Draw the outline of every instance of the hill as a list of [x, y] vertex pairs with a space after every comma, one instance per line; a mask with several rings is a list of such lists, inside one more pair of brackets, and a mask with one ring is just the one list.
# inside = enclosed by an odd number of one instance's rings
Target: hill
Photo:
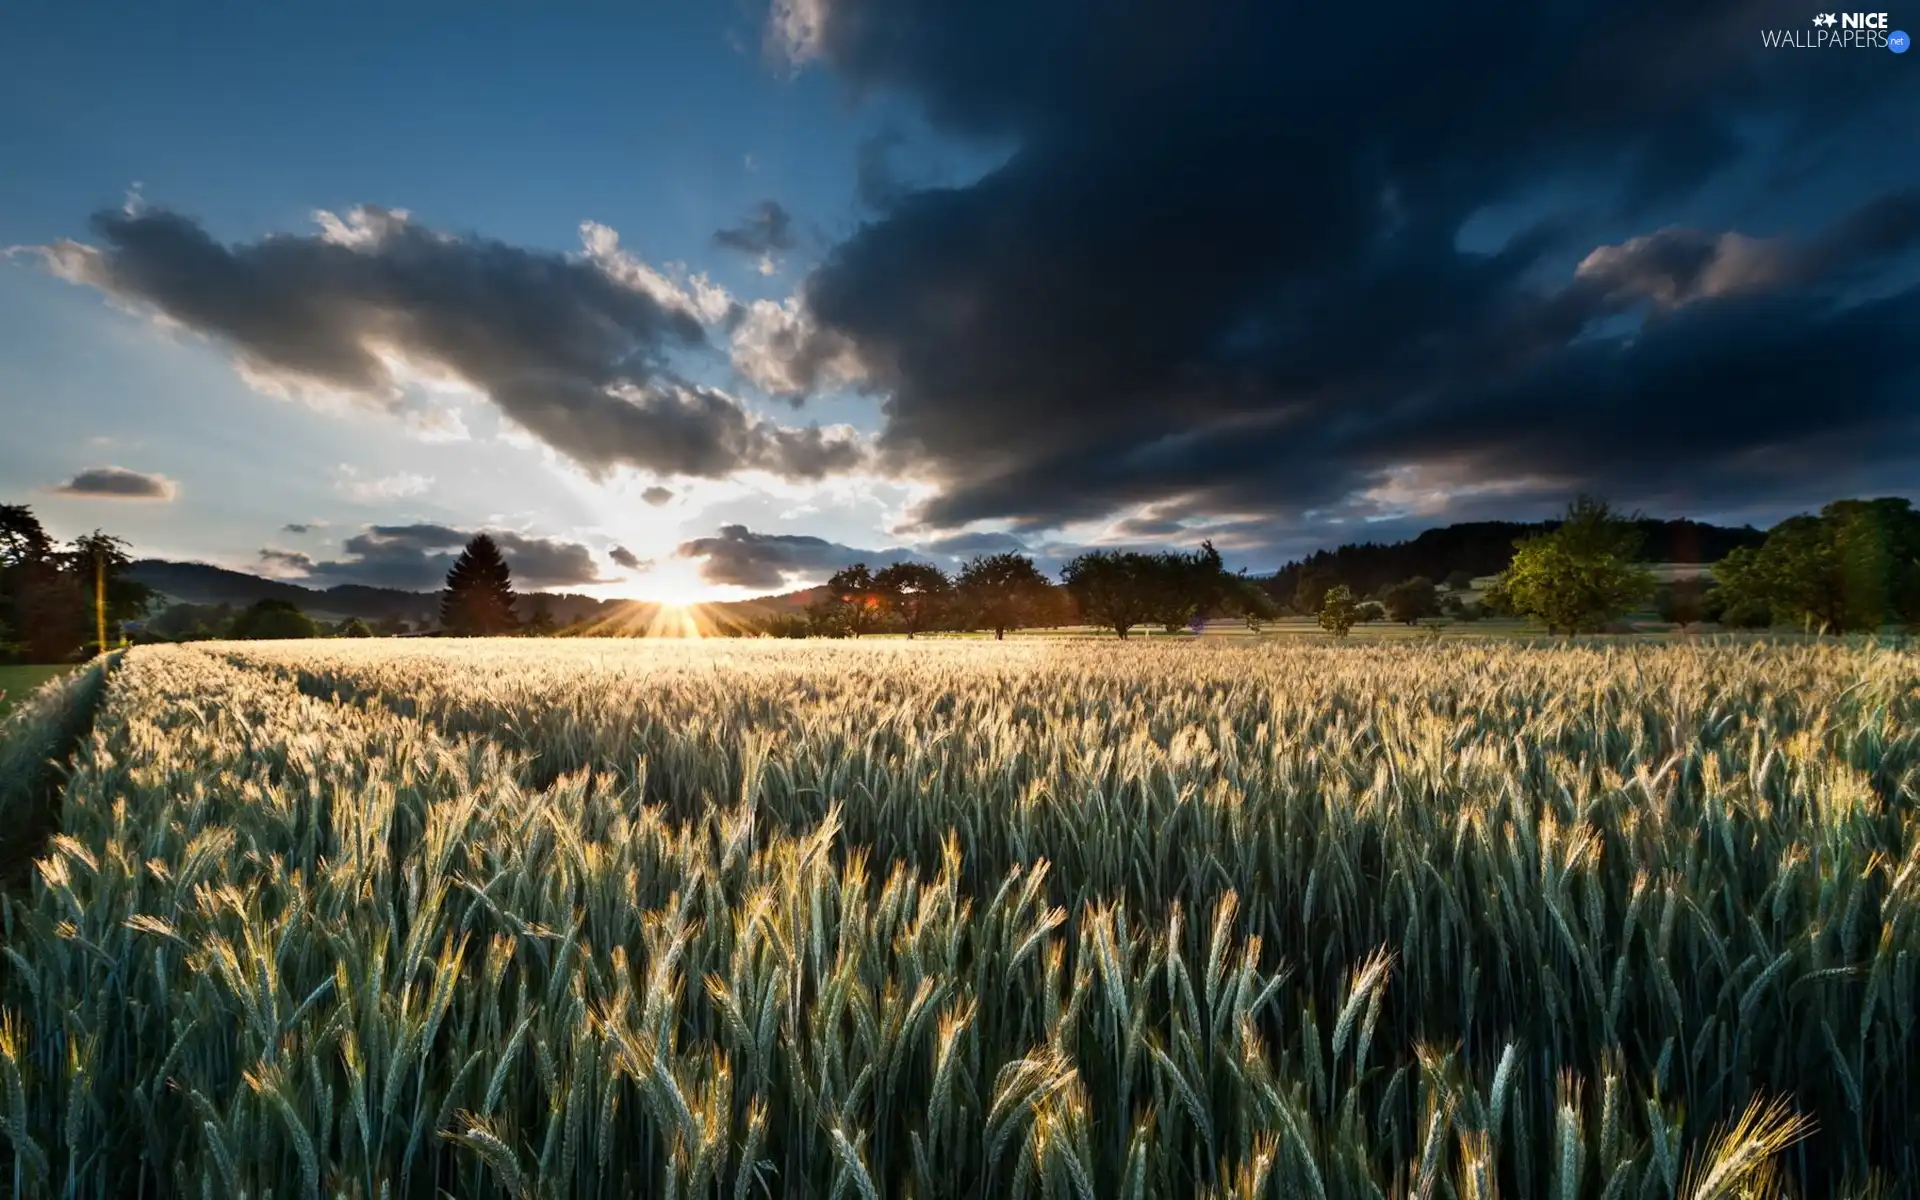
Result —
[[[1319, 572], [1365, 596], [1413, 576], [1424, 576], [1438, 583], [1457, 571], [1475, 577], [1494, 575], [1509, 565], [1517, 539], [1557, 529], [1558, 521], [1530, 523], [1491, 521], [1454, 524], [1425, 531], [1413, 539], [1391, 543], [1351, 543], [1288, 563], [1262, 583], [1280, 601], [1287, 601], [1304, 578]], [[1722, 527], [1685, 519], [1666, 520], [1643, 518], [1634, 522], [1642, 537], [1641, 557], [1650, 562], [1687, 564], [1716, 562], [1735, 548], [1760, 546], [1766, 534], [1750, 526]]]

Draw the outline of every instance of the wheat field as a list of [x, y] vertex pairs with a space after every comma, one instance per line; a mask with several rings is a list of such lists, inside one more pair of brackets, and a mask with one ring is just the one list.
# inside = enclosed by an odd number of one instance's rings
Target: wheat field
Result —
[[347, 1197], [1248, 1197], [1599, 1198], [1913, 1195], [1920, 1172], [1920, 669], [1911, 651], [1866, 645], [1519, 646], [521, 640], [219, 644], [134, 649], [116, 668], [65, 786], [62, 828], [7, 908], [0, 1004], [1, 1173], [18, 1196]]

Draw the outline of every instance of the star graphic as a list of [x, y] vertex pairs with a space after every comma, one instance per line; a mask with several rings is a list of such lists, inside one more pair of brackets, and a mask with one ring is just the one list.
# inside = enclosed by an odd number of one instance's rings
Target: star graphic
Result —
[[1817, 26], [1823, 26], [1830, 27], [1838, 23], [1835, 14], [1829, 13], [1823, 14], [1817, 14], [1813, 19], [1812, 23]]

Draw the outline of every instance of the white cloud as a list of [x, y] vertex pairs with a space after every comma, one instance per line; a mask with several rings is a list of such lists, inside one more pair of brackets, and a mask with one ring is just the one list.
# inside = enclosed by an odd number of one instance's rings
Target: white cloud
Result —
[[625, 286], [649, 296], [660, 304], [691, 314], [706, 324], [711, 324], [726, 316], [734, 303], [731, 294], [723, 287], [714, 283], [703, 273], [688, 275], [681, 265], [671, 275], [621, 248], [619, 231], [598, 222], [586, 221], [579, 226], [585, 257], [610, 277]]
[[425, 494], [435, 481], [432, 476], [403, 471], [372, 479], [361, 479], [357, 468], [342, 463], [338, 468], [336, 485], [341, 492], [361, 502], [383, 502]]
[[757, 300], [746, 306], [744, 317], [731, 338], [732, 363], [744, 379], [773, 395], [801, 396], [817, 388], [853, 387], [866, 379], [867, 371], [851, 343], [818, 327], [797, 295], [783, 301]]

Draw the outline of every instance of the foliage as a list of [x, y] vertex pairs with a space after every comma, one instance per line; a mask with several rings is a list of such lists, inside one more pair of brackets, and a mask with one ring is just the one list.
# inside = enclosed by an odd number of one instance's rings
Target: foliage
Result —
[[806, 608], [807, 636], [841, 638], [855, 636], [855, 626], [853, 618], [856, 613], [864, 615], [869, 612], [864, 605], [857, 607], [840, 596], [828, 596], [814, 602]]
[[1222, 602], [1230, 614], [1239, 616], [1251, 632], [1259, 633], [1265, 623], [1279, 615], [1279, 606], [1259, 583], [1246, 577], [1244, 571], [1229, 578], [1227, 591]]
[[314, 621], [289, 602], [275, 599], [263, 599], [246, 608], [233, 619], [228, 636], [240, 640], [261, 640], [304, 639], [318, 636], [319, 631]]
[[809, 618], [803, 614], [775, 614], [765, 620], [758, 632], [768, 637], [777, 638], [804, 638], [810, 635], [812, 628]]
[[1542, 620], [1550, 633], [1596, 632], [1651, 599], [1656, 585], [1651, 573], [1634, 561], [1641, 537], [1633, 523], [1616, 516], [1604, 501], [1583, 495], [1575, 500], [1554, 532], [1519, 541], [1512, 563], [1497, 579], [1487, 601], [1509, 612]]
[[1373, 623], [1385, 620], [1387, 615], [1384, 605], [1377, 601], [1362, 601], [1358, 605], [1356, 612], [1356, 619], [1358, 623]]
[[1233, 586], [1232, 577], [1225, 571], [1221, 557], [1210, 541], [1192, 553], [1164, 552], [1148, 556], [1148, 564], [1142, 572], [1139, 586], [1145, 591], [1145, 603], [1149, 618], [1169, 633], [1178, 632], [1209, 616], [1226, 598]]
[[366, 638], [374, 636], [372, 629], [364, 620], [356, 617], [341, 622], [336, 632], [337, 636], [349, 638]]
[[1323, 597], [1317, 615], [1320, 628], [1337, 637], [1346, 637], [1353, 626], [1361, 620], [1361, 606], [1355, 599], [1351, 590], [1344, 585], [1338, 585], [1328, 590]]
[[55, 555], [54, 544], [29, 506], [0, 504], [0, 569], [52, 561]]
[[819, 623], [826, 636], [859, 636], [879, 629], [886, 615], [886, 599], [866, 564], [858, 563], [839, 570], [830, 577], [826, 586], [832, 597], [831, 603], [838, 605], [840, 611], [829, 618], [824, 612]]
[[[1475, 578], [1495, 575], [1510, 565], [1517, 540], [1555, 533], [1559, 520], [1534, 523], [1467, 522], [1426, 530], [1411, 540], [1387, 544], [1359, 543], [1316, 552], [1281, 568], [1270, 580], [1269, 589], [1276, 598], [1295, 597], [1305, 576], [1319, 576], [1318, 590], [1300, 598], [1315, 601], [1311, 604], [1293, 603], [1297, 612], [1317, 612], [1317, 597], [1334, 584], [1345, 583], [1359, 595], [1373, 595], [1398, 581], [1417, 575], [1444, 580], [1455, 590], [1470, 589]], [[1765, 536], [1751, 527], [1729, 528], [1687, 520], [1636, 519], [1629, 522], [1640, 535], [1640, 550], [1648, 562], [1712, 563], [1738, 547], [1758, 547]]]
[[545, 594], [535, 594], [528, 600], [529, 614], [522, 632], [534, 636], [545, 636], [554, 633], [557, 627], [553, 617], [551, 601]]
[[518, 624], [510, 569], [495, 542], [487, 534], [479, 534], [470, 540], [448, 574], [441, 602], [441, 625], [450, 634], [457, 636], [496, 636], [514, 631]]
[[1719, 606], [1718, 599], [1709, 596], [1714, 589], [1712, 579], [1684, 578], [1675, 580], [1657, 588], [1653, 601], [1654, 609], [1661, 620], [1684, 627], [1705, 621]]
[[118, 672], [68, 785], [66, 825], [13, 910], [0, 1001], [0, 1091], [16, 1195], [1017, 1196], [1614, 1197], [1840, 1195], [1875, 1170], [1898, 1182], [1920, 1127], [1910, 1090], [1920, 978], [1920, 696], [1911, 652], [1835, 645], [1641, 648], [1121, 646], [1081, 643], [780, 644], [367, 642], [135, 649]]
[[96, 529], [93, 533], [77, 538], [62, 556], [66, 569], [74, 575], [91, 600], [96, 580], [105, 579], [106, 620], [113, 625], [143, 617], [155, 595], [154, 590], [145, 584], [128, 577], [126, 573], [132, 561], [127, 552], [128, 542]]
[[1431, 580], [1423, 576], [1416, 576], [1386, 589], [1381, 598], [1388, 617], [1397, 622], [1408, 625], [1414, 625], [1424, 618], [1436, 615], [1439, 610], [1439, 596]]
[[1313, 567], [1298, 573], [1298, 581], [1290, 592], [1290, 604], [1295, 612], [1308, 615], [1317, 614], [1322, 610], [1328, 592], [1342, 585], [1338, 576], [1328, 569], [1321, 567]]
[[902, 562], [888, 565], [872, 577], [872, 590], [881, 597], [887, 609], [898, 616], [909, 638], [933, 625], [944, 613], [952, 597], [954, 583], [937, 567], [927, 563]]
[[1774, 526], [1759, 549], [1735, 551], [1715, 567], [1728, 609], [1764, 611], [1777, 620], [1801, 622], [1831, 632], [1873, 631], [1890, 622], [1920, 622], [1920, 516], [1904, 498], [1845, 500], [1826, 505], [1818, 516], [1799, 515]]
[[1154, 618], [1155, 589], [1162, 584], [1161, 565], [1153, 556], [1128, 551], [1091, 551], [1075, 558], [1062, 569], [1062, 582], [1077, 603], [1084, 620], [1098, 627], [1113, 629], [1121, 639], [1127, 638], [1132, 629]]
[[96, 599], [103, 599], [110, 640], [121, 623], [142, 615], [153, 595], [151, 589], [127, 576], [126, 542], [98, 530], [77, 539], [64, 549], [57, 548], [28, 506], [0, 504], [0, 655], [38, 662], [72, 661], [87, 644], [98, 639]]
[[1009, 552], [976, 557], [961, 568], [957, 581], [958, 600], [969, 617], [994, 631], [996, 639], [1002, 639], [1007, 631], [1038, 622], [1049, 588], [1047, 580], [1029, 557]]
[[235, 615], [231, 605], [178, 603], [165, 607], [144, 621], [139, 640], [189, 641], [206, 640], [226, 634]]

